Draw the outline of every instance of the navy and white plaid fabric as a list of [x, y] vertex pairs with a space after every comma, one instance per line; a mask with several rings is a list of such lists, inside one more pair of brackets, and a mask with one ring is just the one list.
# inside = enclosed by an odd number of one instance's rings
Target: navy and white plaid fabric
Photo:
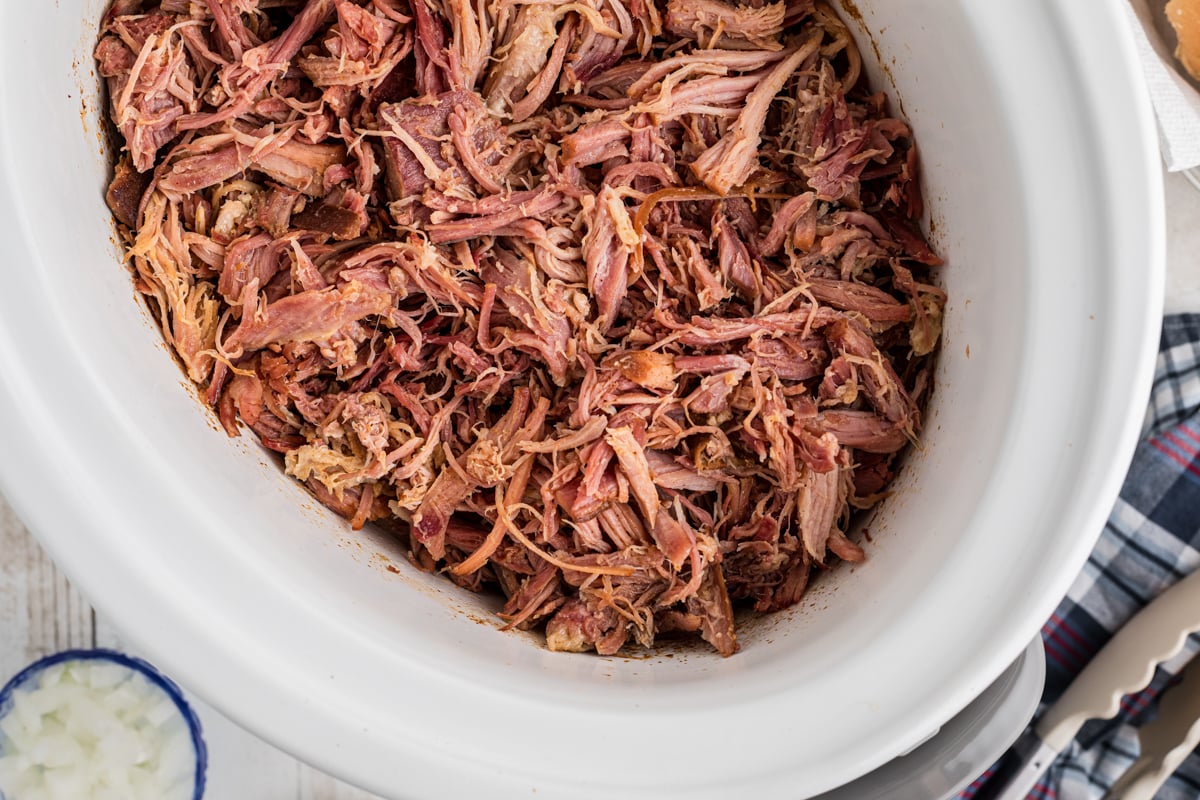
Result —
[[[1154, 387], [1143, 433], [1128, 476], [1096, 548], [1067, 595], [1042, 630], [1047, 659], [1047, 682], [1041, 708], [1055, 701], [1072, 680], [1124, 622], [1180, 578], [1200, 568], [1200, 315], [1179, 315], [1165, 319]], [[1177, 680], [1178, 674], [1200, 650], [1200, 636], [1192, 636], [1179, 656], [1161, 665], [1148, 688], [1123, 699], [1120, 713], [1112, 720], [1088, 722], [1030, 795], [1029, 800], [1098, 800], [1138, 756], [1136, 729], [1155, 714], [1157, 697]], [[1156, 800], [1194, 800], [1200, 797], [1200, 753], [1193, 753], [1157, 796]], [[990, 771], [960, 795], [960, 800], [972, 799], [991, 775]]]

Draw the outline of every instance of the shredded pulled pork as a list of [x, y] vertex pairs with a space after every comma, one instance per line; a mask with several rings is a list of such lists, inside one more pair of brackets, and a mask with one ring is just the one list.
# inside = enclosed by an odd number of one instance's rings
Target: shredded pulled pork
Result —
[[612, 0], [115, 0], [104, 20], [96, 57], [125, 146], [108, 195], [135, 278], [190, 378], [201, 386], [230, 435], [247, 426], [317, 498], [358, 527], [374, 522], [407, 539], [413, 563], [473, 590], [499, 590], [507, 627], [544, 628], [550, 649], [612, 654], [631, 643], [649, 647], [660, 634], [699, 635], [725, 656], [736, 652], [735, 607], [772, 611], [797, 603], [818, 571], [865, 555], [848, 536], [853, 515], [885, 497], [897, 457], [917, 435], [946, 297], [929, 278], [939, 261], [918, 229], [923, 205], [912, 133], [864, 83], [851, 34], [824, 3]]

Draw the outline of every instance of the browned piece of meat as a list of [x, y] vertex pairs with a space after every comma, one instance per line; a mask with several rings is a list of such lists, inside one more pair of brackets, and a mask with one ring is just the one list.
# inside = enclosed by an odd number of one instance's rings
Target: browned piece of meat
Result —
[[592, 649], [617, 623], [617, 614], [610, 609], [604, 608], [594, 611], [588, 608], [582, 601], [572, 600], [562, 607], [547, 624], [546, 633], [547, 646], [554, 651], [582, 652]]
[[865, 83], [853, 37], [825, 5], [806, 0], [600, 0], [506, 4], [452, 0], [113, 0], [94, 52], [122, 143], [107, 194], [139, 291], [148, 299], [172, 348], [230, 436], [243, 427], [283, 460], [284, 470], [356, 529], [374, 522], [406, 541], [413, 566], [445, 575], [464, 590], [498, 592], [504, 629], [543, 630], [548, 649], [613, 655], [666, 634], [702, 639], [723, 657], [738, 652], [736, 613], [765, 613], [792, 606], [829, 568], [868, 557], [853, 535], [860, 516], [887, 495], [904, 449], [918, 437], [948, 299], [935, 280], [940, 260], [921, 233], [920, 169], [912, 132]]
[[116, 164], [113, 178], [106, 193], [106, 202], [118, 221], [128, 227], [136, 227], [138, 213], [142, 199], [151, 182], [151, 176], [137, 171], [129, 156], [123, 156]]
[[487, 114], [479, 96], [472, 91], [456, 90], [430, 98], [417, 98], [379, 107], [379, 118], [389, 131], [383, 142], [389, 189], [393, 198], [419, 197], [428, 187], [461, 200], [472, 199], [471, 174], [451, 139], [451, 116], [462, 120], [460, 127], [470, 163], [486, 170], [493, 168], [501, 158], [505, 138], [503, 128]]
[[356, 239], [363, 234], [369, 222], [366, 210], [366, 198], [354, 190], [335, 192], [321, 202], [308, 204], [303, 210], [293, 214], [290, 221], [294, 227], [328, 234], [337, 240], [343, 241]]
[[665, 27], [671, 33], [682, 38], [695, 39], [702, 47], [746, 47], [758, 49], [779, 49], [787, 4], [781, 0], [766, 4], [731, 2], [720, 0], [668, 0]]
[[729, 656], [735, 653], [739, 648], [736, 637], [734, 616], [730, 597], [728, 593], [722, 571], [718, 568], [710, 568], [705, 573], [695, 594], [690, 597], [687, 603], [689, 611], [700, 617], [700, 635], [715, 648], [722, 656]]

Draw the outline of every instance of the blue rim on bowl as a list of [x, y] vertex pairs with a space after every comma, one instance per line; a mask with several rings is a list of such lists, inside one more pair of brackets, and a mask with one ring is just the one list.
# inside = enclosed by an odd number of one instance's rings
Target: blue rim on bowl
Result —
[[[183, 717], [188, 727], [196, 759], [193, 800], [202, 800], [206, 781], [207, 751], [199, 719], [187, 701], [178, 685], [144, 660], [115, 651], [101, 648], [68, 650], [45, 657], [29, 665], [12, 678], [0, 691], [0, 719], [11, 710], [14, 692], [30, 681], [43, 671], [57, 664], [81, 660], [104, 661], [118, 664], [141, 674], [168, 695]], [[0, 791], [0, 800], [5, 796]]]

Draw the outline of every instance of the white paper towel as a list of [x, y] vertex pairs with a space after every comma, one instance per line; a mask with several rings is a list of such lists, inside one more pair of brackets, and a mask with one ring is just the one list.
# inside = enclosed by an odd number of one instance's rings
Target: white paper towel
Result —
[[1184, 75], [1173, 55], [1173, 43], [1168, 43], [1161, 32], [1166, 23], [1162, 17], [1165, 0], [1128, 0], [1126, 6], [1139, 55], [1143, 65], [1148, 89], [1158, 120], [1160, 142], [1164, 160], [1171, 171], [1180, 171], [1200, 166], [1200, 93]]

